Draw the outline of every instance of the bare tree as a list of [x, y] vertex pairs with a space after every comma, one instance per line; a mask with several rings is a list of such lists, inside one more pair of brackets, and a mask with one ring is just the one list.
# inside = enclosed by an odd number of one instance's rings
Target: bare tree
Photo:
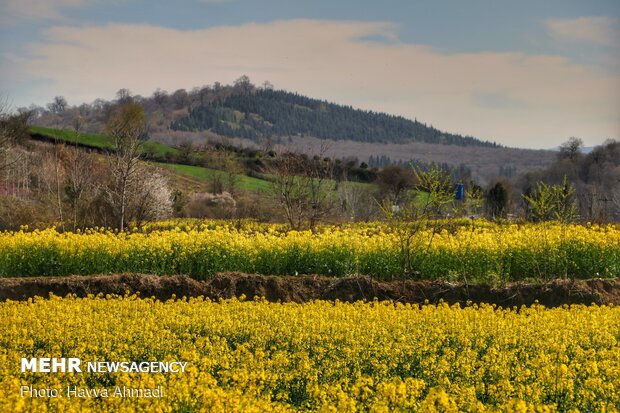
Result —
[[[64, 230], [63, 208], [62, 201], [62, 192], [61, 188], [62, 174], [62, 168], [60, 164], [60, 145], [65, 143], [55, 136], [54, 139], [55, 146], [54, 147], [54, 167], [55, 185], [56, 205], [58, 212], [58, 216], [62, 229]], [[62, 96], [55, 96], [52, 102], [47, 105], [48, 110], [55, 115], [55, 128], [60, 130], [63, 125], [63, 116], [68, 106], [66, 99]]]
[[274, 90], [274, 86], [271, 82], [266, 80], [266, 81], [263, 82], [261, 88], [262, 86], [262, 89], [267, 91], [267, 90], [271, 91]]
[[190, 103], [188, 94], [186, 90], [184, 89], [178, 89], [170, 96], [170, 100], [171, 99], [175, 109], [181, 109], [189, 105]]
[[238, 92], [245, 94], [249, 94], [255, 90], [255, 86], [251, 83], [250, 78], [246, 75], [242, 75], [242, 76], [235, 80], [234, 83], [234, 89]]
[[159, 88], [157, 89], [156, 89], [152, 96], [156, 104], [161, 108], [164, 109], [169, 98], [167, 92]]
[[368, 188], [356, 182], [349, 181], [345, 173], [342, 180], [338, 185], [337, 194], [340, 206], [341, 213], [345, 219], [352, 222], [361, 221], [368, 221], [375, 217], [379, 210], [376, 204], [373, 200], [373, 194]]
[[127, 103], [117, 107], [112, 113], [107, 123], [108, 133], [114, 138], [115, 151], [112, 158], [112, 167], [113, 181], [109, 193], [109, 200], [118, 215], [118, 225], [121, 230], [125, 229], [128, 200], [128, 192], [136, 178], [144, 135], [146, 131], [145, 116], [143, 108], [135, 103]]
[[28, 114], [10, 114], [8, 105], [5, 100], [0, 99], [0, 177], [4, 182], [0, 186], [0, 191], [11, 194], [14, 196], [27, 190], [29, 181], [29, 166], [27, 152], [17, 147], [16, 143], [21, 139], [23, 134], [27, 134], [27, 123]]
[[40, 158], [35, 159], [33, 171], [35, 177], [35, 181], [42, 194], [48, 197], [48, 200], [55, 210], [57, 220], [63, 225], [63, 216], [62, 193], [61, 189], [64, 181], [65, 171], [59, 159], [59, 153], [58, 146], [55, 146], [48, 151], [40, 154]]
[[203, 86], [205, 87], [200, 88], [199, 95], [199, 101], [201, 106], [210, 103], [210, 99], [213, 99], [213, 95], [211, 87], [207, 86]]
[[323, 145], [319, 153], [310, 159], [295, 153], [287, 153], [281, 154], [270, 171], [274, 175], [273, 186], [273, 194], [284, 210], [288, 222], [292, 228], [298, 230], [305, 226], [313, 229], [331, 210], [333, 198], [330, 194], [330, 179], [332, 175], [332, 169], [331, 162], [322, 158], [327, 148]]
[[282, 154], [278, 160], [277, 165], [272, 168], [270, 172], [274, 175], [273, 186], [273, 192], [277, 200], [283, 208], [287, 221], [293, 229], [298, 229], [302, 226], [304, 218], [303, 212], [306, 201], [306, 194], [301, 185], [301, 180], [294, 175], [298, 164], [293, 154]]
[[68, 105], [68, 104], [66, 100], [63, 96], [55, 96], [53, 101], [47, 105], [48, 110], [53, 113], [57, 115], [61, 115], [66, 109]]
[[117, 98], [117, 104], [121, 105], [125, 105], [133, 102], [133, 98], [129, 89], [125, 88], [122, 88], [118, 90], [116, 94]]
[[[9, 158], [9, 149], [18, 143], [26, 140], [28, 136], [28, 122], [32, 116], [32, 112], [28, 110], [24, 110], [17, 113], [11, 113], [9, 104], [6, 99], [0, 97], [0, 170], [7, 169], [11, 164], [20, 161], [14, 156]], [[12, 151], [13, 155], [16, 155], [16, 152]]]
[[[73, 230], [75, 231], [79, 225], [83, 205], [83, 197], [86, 192], [93, 184], [93, 176], [91, 173], [95, 165], [95, 161], [92, 155], [83, 152], [75, 148], [65, 147], [61, 153], [61, 157], [65, 168], [65, 178], [64, 191], [73, 213]], [[79, 136], [82, 123], [79, 116], [74, 119], [74, 131], [77, 143], [79, 140]]]
[[305, 166], [306, 170], [302, 179], [305, 183], [309, 196], [308, 223], [310, 228], [314, 229], [317, 224], [331, 211], [333, 200], [331, 194], [330, 181], [333, 176], [333, 166], [329, 159], [322, 158], [328, 148], [322, 144], [319, 154], [314, 156], [308, 165]]
[[560, 151], [560, 159], [568, 159], [572, 161], [576, 159], [580, 155], [580, 151], [583, 147], [583, 142], [581, 138], [571, 137], [559, 147]]
[[1, 99], [0, 102], [0, 171], [1, 171], [7, 168], [8, 161], [7, 161], [6, 157], [8, 149], [13, 140], [13, 137], [8, 126], [8, 110], [9, 112], [8, 104], [5, 99]]

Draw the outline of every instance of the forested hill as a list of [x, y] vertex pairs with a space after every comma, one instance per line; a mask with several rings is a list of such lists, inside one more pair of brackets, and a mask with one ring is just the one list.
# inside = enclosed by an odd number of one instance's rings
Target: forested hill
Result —
[[417, 121], [412, 121], [399, 116], [360, 110], [315, 99], [288, 92], [265, 89], [260, 89], [241, 93], [234, 93], [223, 99], [190, 108], [188, 115], [174, 121], [171, 125], [172, 129], [180, 131], [202, 131], [209, 130], [220, 135], [258, 140], [263, 137], [274, 138], [293, 136], [311, 136], [322, 139], [349, 140], [372, 143], [401, 143], [420, 142], [466, 146], [498, 147], [495, 143], [482, 141], [475, 138], [445, 133]]

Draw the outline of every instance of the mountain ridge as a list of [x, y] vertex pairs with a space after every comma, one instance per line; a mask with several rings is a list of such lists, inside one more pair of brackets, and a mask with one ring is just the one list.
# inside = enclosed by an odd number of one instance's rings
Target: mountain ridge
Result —
[[177, 148], [184, 145], [199, 147], [209, 142], [221, 142], [238, 146], [283, 151], [293, 151], [313, 156], [329, 150], [325, 155], [343, 159], [353, 159], [380, 167], [391, 163], [426, 162], [445, 163], [455, 167], [467, 166], [471, 168], [473, 178], [483, 183], [502, 177], [512, 177], [548, 166], [557, 156], [551, 151], [511, 148], [471, 137], [443, 132], [416, 119], [409, 120], [399, 116], [359, 109], [272, 88], [267, 85], [256, 87], [244, 76], [231, 85], [216, 84], [187, 90], [183, 89], [170, 93], [158, 89], [150, 97], [134, 96], [126, 89], [119, 90], [115, 101], [98, 99], [90, 105], [70, 106], [58, 96], [48, 110], [42, 109], [33, 122], [37, 125], [57, 128], [70, 126], [79, 116], [82, 132], [104, 133], [107, 119], [115, 105], [130, 102], [138, 103], [145, 109], [150, 139]]
[[211, 131], [219, 135], [248, 139], [256, 141], [263, 138], [276, 139], [291, 136], [312, 136], [320, 139], [343, 140], [376, 143], [401, 143], [418, 142], [464, 146], [501, 147], [494, 142], [484, 141], [470, 136], [448, 133], [414, 120], [381, 112], [368, 111], [313, 98], [283, 90], [256, 89], [248, 91], [235, 92], [221, 100], [216, 100], [189, 108], [187, 115], [171, 122], [171, 130], [189, 132]]

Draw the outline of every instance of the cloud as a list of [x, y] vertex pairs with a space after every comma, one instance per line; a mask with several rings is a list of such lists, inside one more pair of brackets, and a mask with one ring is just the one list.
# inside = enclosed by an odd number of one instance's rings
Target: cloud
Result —
[[143, 95], [150, 95], [157, 87], [171, 91], [216, 82], [229, 83], [246, 73], [257, 85], [268, 79], [277, 87], [357, 107], [415, 118], [447, 131], [467, 134], [516, 146], [552, 147], [571, 136], [581, 136], [586, 142], [611, 137], [620, 137], [620, 121], [617, 109], [620, 105], [620, 80], [618, 74], [602, 73], [590, 68], [573, 64], [563, 57], [514, 53], [445, 53], [423, 45], [368, 40], [378, 38], [395, 39], [398, 27], [384, 22], [289, 20], [263, 24], [225, 26], [189, 31], [143, 25], [109, 25], [97, 27], [54, 27], [45, 32], [45, 41], [29, 45], [27, 54], [7, 56], [0, 70], [0, 89], [21, 82], [40, 82], [27, 94], [48, 100], [57, 95], [63, 95], [72, 103], [88, 102], [98, 97], [112, 98], [117, 90], [124, 87]]
[[508, 109], [522, 108], [526, 106], [524, 103], [504, 93], [496, 92], [489, 93], [474, 93], [472, 96], [472, 101], [479, 106], [484, 108], [497, 109], [501, 110]]
[[0, 5], [0, 21], [3, 23], [14, 22], [15, 19], [25, 19], [46, 20], [64, 20], [62, 9], [81, 7], [85, 5], [89, 0], [4, 0]]
[[545, 25], [550, 34], [556, 39], [581, 42], [604, 46], [620, 47], [620, 19], [606, 16], [595, 16], [593, 17], [583, 17], [572, 19], [552, 19], [545, 21]]

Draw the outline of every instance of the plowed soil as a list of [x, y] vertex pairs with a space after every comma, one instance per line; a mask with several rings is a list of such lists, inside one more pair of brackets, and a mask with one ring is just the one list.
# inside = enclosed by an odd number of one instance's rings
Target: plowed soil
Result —
[[161, 300], [172, 298], [204, 296], [213, 300], [244, 296], [248, 299], [263, 297], [272, 302], [305, 302], [313, 300], [337, 300], [349, 302], [374, 299], [408, 303], [437, 303], [442, 300], [450, 304], [483, 303], [489, 303], [504, 307], [528, 305], [538, 302], [548, 307], [554, 307], [566, 304], [609, 304], [620, 305], [620, 278], [609, 280], [596, 279], [586, 280], [556, 280], [545, 283], [515, 283], [499, 288], [483, 285], [469, 285], [435, 281], [401, 281], [382, 282], [366, 277], [337, 278], [320, 276], [270, 276], [233, 273], [222, 273], [209, 280], [198, 281], [186, 276], [161, 276], [142, 274], [128, 274], [87, 276], [20, 278], [0, 278], [0, 301], [11, 300], [25, 300], [33, 296], [48, 297], [50, 293], [59, 296], [74, 294], [80, 297], [98, 293], [123, 295], [137, 293], [142, 297], [154, 297]]

